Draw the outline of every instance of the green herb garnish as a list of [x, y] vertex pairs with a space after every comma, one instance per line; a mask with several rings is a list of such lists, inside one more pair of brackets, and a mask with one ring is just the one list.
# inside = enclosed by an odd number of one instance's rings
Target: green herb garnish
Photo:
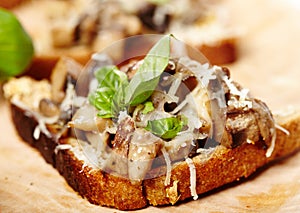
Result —
[[33, 57], [34, 51], [33, 44], [31, 39], [25, 31], [15, 15], [8, 11], [0, 8], [0, 62], [1, 60], [0, 67], [0, 80], [3, 79], [20, 74], [29, 66]]
[[129, 105], [134, 106], [144, 102], [149, 98], [155, 89], [159, 81], [161, 75], [167, 66], [169, 61], [170, 53], [170, 34], [160, 39], [152, 48], [146, 56], [142, 64], [131, 80], [129, 84], [125, 89], [125, 103]]
[[144, 107], [142, 111], [143, 114], [147, 114], [155, 109], [152, 102], [151, 101], [147, 101], [146, 103], [145, 101]]
[[167, 4], [170, 0], [149, 0], [147, 1], [153, 4], [160, 5], [162, 5]]
[[122, 87], [128, 84], [127, 78], [126, 74], [118, 70], [119, 69], [115, 66], [105, 66], [107, 67], [102, 67], [102, 68], [95, 72], [95, 76], [99, 84], [95, 92], [91, 93], [89, 96], [89, 102], [93, 105], [99, 110], [97, 115], [103, 118], [107, 118], [116, 117], [115, 102], [114, 98], [116, 97], [115, 94], [119, 91], [123, 91]]
[[99, 83], [98, 87], [95, 92], [91, 93], [89, 96], [89, 102], [99, 110], [98, 116], [105, 118], [117, 117], [118, 113], [130, 106], [135, 106], [145, 102], [151, 95], [157, 86], [161, 75], [167, 66], [169, 61], [170, 53], [170, 39], [171, 35], [167, 35], [160, 39], [151, 49], [144, 59], [142, 64], [129, 83], [126, 74], [118, 70], [116, 66], [103, 67], [94, 74]]
[[182, 129], [187, 123], [187, 119], [185, 117], [181, 116], [176, 116], [178, 117], [174, 117], [164, 118], [150, 121], [149, 120], [145, 129], [162, 138], [163, 139], [171, 139], [175, 137]]
[[[144, 59], [142, 64], [131, 80], [129, 82], [126, 74], [122, 72], [115, 66], [107, 66], [102, 68], [95, 72], [95, 76], [99, 83], [97, 89], [89, 95], [89, 102], [98, 109], [98, 116], [105, 118], [116, 118], [120, 111], [124, 110], [128, 107], [135, 107], [138, 105], [144, 105], [142, 113], [146, 114], [154, 110], [154, 107], [152, 102], [148, 100], [159, 83], [160, 77], [168, 65], [170, 56], [170, 39], [171, 35], [167, 35], [160, 39], [151, 49]], [[148, 121], [147, 125], [145, 129], [166, 140], [174, 138], [187, 124], [187, 118], [179, 115], [180, 116], [171, 117]]]

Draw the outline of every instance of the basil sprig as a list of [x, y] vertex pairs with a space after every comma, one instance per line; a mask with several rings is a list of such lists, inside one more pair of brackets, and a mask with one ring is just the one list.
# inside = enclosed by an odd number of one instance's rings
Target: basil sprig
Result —
[[99, 110], [98, 116], [105, 118], [110, 118], [117, 117], [119, 112], [130, 106], [135, 106], [145, 102], [151, 95], [157, 86], [160, 76], [168, 65], [170, 54], [170, 39], [171, 35], [167, 35], [163, 37], [153, 46], [144, 59], [142, 64], [132, 79], [128, 82], [126, 74], [118, 70], [116, 66], [103, 67], [94, 74], [99, 83], [97, 89], [89, 95], [89, 102]]
[[22, 73], [30, 64], [32, 60], [34, 53], [34, 49], [32, 40], [14, 14], [4, 9], [0, 9], [0, 69], [0, 81], [4, 79], [4, 80], [10, 77], [15, 76]]
[[187, 118], [183, 116], [176, 116], [178, 117], [173, 117], [165, 118], [154, 120], [148, 121], [147, 125], [145, 129], [162, 138], [163, 139], [171, 139], [175, 137], [182, 129], [187, 123]]
[[89, 102], [98, 109], [98, 116], [104, 118], [109, 118], [114, 117], [116, 116], [115, 101], [115, 94], [120, 90], [122, 90], [122, 86], [123, 87], [128, 84], [127, 75], [123, 72], [119, 71], [117, 67], [115, 66], [105, 66], [107, 67], [102, 67], [102, 68], [95, 72], [95, 76], [99, 84], [95, 92], [89, 94]]
[[155, 109], [152, 102], [150, 101], [148, 101], [144, 103], [144, 107], [142, 111], [143, 114], [148, 114], [148, 113], [153, 111]]
[[170, 34], [162, 38], [156, 43], [145, 57], [143, 62], [125, 90], [125, 103], [134, 106], [138, 104], [142, 103], [148, 99], [151, 95], [155, 89], [159, 81], [160, 76], [168, 65], [170, 54]]
[[[107, 66], [102, 68], [95, 72], [95, 76], [99, 83], [97, 89], [89, 95], [89, 102], [98, 109], [98, 116], [105, 118], [116, 118], [120, 112], [130, 106], [136, 106], [140, 104], [144, 104], [143, 114], [146, 114], [154, 110], [153, 102], [147, 101], [157, 86], [161, 75], [169, 63], [170, 53], [170, 39], [171, 35], [167, 35], [160, 39], [151, 49], [144, 59], [142, 64], [131, 80], [129, 81], [126, 74], [122, 72], [115, 66]], [[145, 129], [166, 140], [174, 138], [183, 128], [187, 123], [187, 118], [179, 115], [180, 116], [171, 117], [148, 121]]]

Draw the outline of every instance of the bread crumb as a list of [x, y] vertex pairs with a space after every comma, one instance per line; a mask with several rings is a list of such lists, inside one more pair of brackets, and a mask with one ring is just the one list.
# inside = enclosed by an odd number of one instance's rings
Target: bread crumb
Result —
[[180, 196], [179, 194], [178, 196], [178, 182], [180, 181], [176, 180], [174, 182], [173, 180], [173, 185], [167, 188], [166, 189], [166, 196], [169, 200], [169, 202], [173, 205], [179, 200]]

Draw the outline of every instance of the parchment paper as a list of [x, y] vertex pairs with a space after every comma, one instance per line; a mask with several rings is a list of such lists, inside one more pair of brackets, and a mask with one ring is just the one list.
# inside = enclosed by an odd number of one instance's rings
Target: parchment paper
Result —
[[[245, 1], [229, 0], [225, 4], [230, 8], [233, 23], [240, 28], [241, 37], [239, 44], [239, 60], [235, 63], [228, 66], [234, 79], [251, 90], [252, 94], [264, 100], [274, 112], [283, 111], [290, 107], [300, 108], [300, 20], [300, 3], [296, 0], [249, 0]], [[67, 185], [65, 181], [51, 165], [47, 164], [38, 152], [23, 142], [17, 135], [10, 119], [10, 114], [7, 103], [1, 99], [0, 105], [0, 212], [121, 212], [113, 209], [92, 205], [87, 200], [83, 199]], [[198, 200], [186, 202], [175, 206], [159, 207], [149, 207], [135, 212], [216, 212], [300, 212], [300, 153], [299, 153], [262, 169], [245, 181], [222, 188], [199, 198]]]

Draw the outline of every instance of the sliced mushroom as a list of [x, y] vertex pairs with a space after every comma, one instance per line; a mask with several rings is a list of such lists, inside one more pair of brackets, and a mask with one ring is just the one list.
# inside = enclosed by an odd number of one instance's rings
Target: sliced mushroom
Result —
[[255, 116], [257, 121], [261, 136], [267, 146], [270, 147], [273, 135], [272, 130], [270, 129], [275, 129], [275, 124], [274, 119], [270, 111], [265, 103], [257, 99], [254, 99], [253, 104], [253, 109], [256, 111]]
[[74, 115], [72, 119], [68, 124], [71, 127], [79, 129], [85, 131], [96, 131], [103, 132], [108, 128], [110, 128], [113, 124], [112, 120], [110, 119], [102, 118], [97, 116], [97, 112], [95, 108], [92, 106], [88, 104], [86, 104], [78, 109]]
[[40, 100], [39, 106], [39, 110], [41, 114], [47, 117], [52, 117], [58, 115], [59, 115], [60, 111], [58, 107], [52, 100], [45, 98], [44, 98]]
[[160, 150], [163, 144], [162, 140], [151, 133], [143, 129], [136, 129], [132, 137], [131, 142], [129, 147], [128, 158], [128, 169], [129, 179], [132, 180], [143, 180], [146, 174], [150, 169], [151, 168], [153, 159], [157, 156], [157, 154]]
[[82, 69], [82, 66], [74, 60], [70, 58], [66, 57], [62, 57], [57, 63], [53, 70], [53, 71], [50, 77], [50, 81], [52, 86], [51, 89], [52, 100], [58, 103], [62, 102], [63, 99], [65, 95], [65, 89], [67, 80], [67, 76], [69, 76], [73, 79], [77, 79], [79, 74]]
[[114, 139], [111, 143], [111, 149], [110, 156], [107, 160], [106, 162], [105, 169], [110, 171], [115, 172], [119, 175], [123, 176], [127, 176], [128, 172], [128, 157], [129, 145], [132, 135], [132, 134], [135, 130], [134, 121], [129, 117], [125, 117], [119, 124]]
[[187, 132], [176, 136], [175, 138], [168, 142], [165, 142], [164, 147], [165, 145], [166, 150], [168, 153], [172, 162], [175, 161], [181, 160], [187, 157], [191, 152], [193, 148], [193, 134], [189, 132]]
[[109, 133], [105, 132], [104, 133], [92, 132], [85, 132], [85, 135], [87, 139], [90, 144], [96, 151], [97, 155], [102, 157], [104, 154], [106, 150], [108, 143], [109, 137]]
[[[230, 111], [227, 112], [226, 129], [226, 133], [223, 138], [221, 143], [225, 146], [229, 148], [233, 148], [242, 144], [246, 142], [255, 144], [260, 141], [264, 142], [263, 146], [269, 147], [272, 139], [271, 129], [274, 129], [274, 121], [272, 116], [269, 110], [266, 106], [262, 101], [256, 99], [252, 99], [252, 108], [247, 110], [240, 108], [233, 109], [229, 107]], [[227, 135], [230, 133], [231, 137]]]

